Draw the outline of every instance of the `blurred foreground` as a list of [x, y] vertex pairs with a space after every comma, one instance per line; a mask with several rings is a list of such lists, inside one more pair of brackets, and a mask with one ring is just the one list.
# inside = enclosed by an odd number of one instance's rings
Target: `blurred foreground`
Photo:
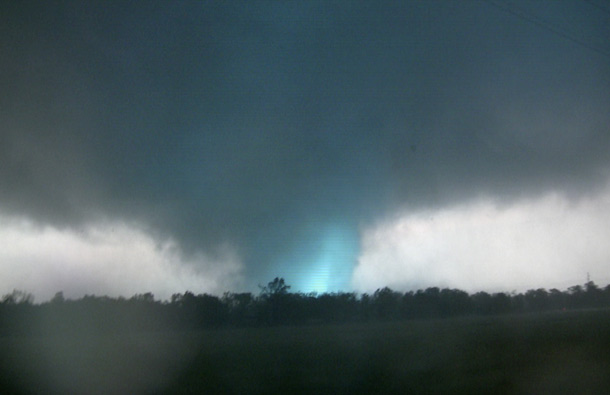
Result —
[[590, 310], [385, 322], [303, 325], [128, 333], [55, 334], [23, 336], [5, 336], [0, 341], [0, 393], [115, 394], [232, 393], [236, 394], [303, 393], [497, 393], [603, 393], [610, 385], [610, 310]]

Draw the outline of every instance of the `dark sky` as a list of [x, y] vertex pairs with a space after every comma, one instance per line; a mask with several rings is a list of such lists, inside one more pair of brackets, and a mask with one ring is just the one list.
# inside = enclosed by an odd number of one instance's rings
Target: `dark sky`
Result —
[[[202, 253], [210, 261], [201, 273], [222, 262], [228, 248], [240, 263], [241, 288], [248, 289], [282, 275], [300, 290], [349, 288], [351, 273], [362, 253], [362, 238], [367, 230], [405, 213], [435, 212], [486, 197], [503, 206], [556, 193], [575, 203], [605, 191], [610, 172], [610, 7], [599, 0], [565, 1], [240, 2], [236, 1], [170, 2], [9, 2], [0, 7], [0, 210], [5, 230], [18, 218], [39, 227], [82, 236], [100, 224], [128, 224], [162, 244], [171, 239], [179, 260], [195, 262]], [[310, 277], [323, 277], [324, 287], [311, 286]], [[63, 278], [56, 286], [79, 282]]]

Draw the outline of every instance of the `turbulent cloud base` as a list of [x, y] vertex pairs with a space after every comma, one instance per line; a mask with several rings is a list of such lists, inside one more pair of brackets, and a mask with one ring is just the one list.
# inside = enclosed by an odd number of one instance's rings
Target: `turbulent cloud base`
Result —
[[190, 290], [196, 293], [220, 293], [241, 286], [243, 266], [237, 254], [228, 246], [223, 247], [213, 258], [200, 253], [186, 257], [181, 254], [175, 242], [171, 240], [159, 242], [138, 227], [120, 223], [110, 223], [89, 228], [80, 232], [49, 227], [41, 227], [22, 219], [0, 217], [0, 264], [3, 275], [0, 279], [0, 292], [8, 293], [14, 288], [33, 293], [37, 301], [49, 300], [57, 291], [63, 291], [65, 297], [74, 298], [89, 294], [129, 297], [136, 293], [153, 292], [158, 299], [168, 299], [174, 293]]
[[[2, 286], [44, 292], [62, 288], [91, 293], [133, 293], [147, 290], [160, 295], [187, 287], [204, 291], [231, 288], [233, 279], [244, 279], [242, 290], [252, 290], [280, 275], [303, 291], [333, 289], [347, 285], [360, 250], [361, 256], [356, 279], [365, 267], [372, 279], [396, 282], [419, 270], [421, 279], [445, 280], [449, 274], [439, 268], [441, 255], [471, 249], [471, 238], [464, 236], [462, 248], [444, 221], [460, 222], [459, 229], [489, 228], [499, 241], [487, 240], [477, 258], [463, 259], [464, 273], [453, 259], [454, 283], [475, 275], [471, 266], [479, 261], [512, 262], [525, 283], [533, 278], [516, 262], [523, 242], [541, 262], [555, 259], [544, 232], [534, 233], [524, 221], [522, 233], [542, 239], [512, 243], [499, 227], [484, 224], [484, 210], [509, 230], [517, 227], [507, 213], [534, 210], [535, 197], [555, 192], [577, 200], [594, 194], [610, 168], [610, 84], [608, 15], [591, 3], [578, 0], [555, 2], [512, 1], [258, 2], [236, 0], [200, 2], [4, 2], [0, 16], [0, 213], [33, 221], [43, 230], [0, 224], [1, 234], [12, 242], [2, 256]], [[415, 213], [431, 210], [436, 220], [419, 224], [442, 243], [437, 246], [423, 236], [429, 252], [385, 241], [371, 243], [375, 230], [365, 230], [364, 245], [358, 246], [359, 230], [407, 206]], [[486, 209], [484, 203], [462, 206], [484, 193], [505, 206]], [[119, 224], [139, 224], [119, 237], [100, 218]], [[398, 255], [408, 255], [415, 268], [391, 264]], [[582, 230], [582, 244], [593, 231]], [[398, 252], [382, 251], [385, 244]]]
[[610, 280], [608, 269], [610, 257], [610, 187], [595, 195], [571, 201], [559, 193], [550, 193], [534, 198], [528, 198], [509, 203], [500, 203], [491, 199], [483, 199], [452, 207], [406, 214], [365, 231], [363, 235], [363, 249], [352, 279], [353, 288], [362, 291], [371, 291], [384, 286], [405, 290], [437, 286], [455, 287], [470, 291], [520, 291], [538, 287], [565, 289], [569, 286], [584, 283], [588, 273], [597, 284], [606, 285]]

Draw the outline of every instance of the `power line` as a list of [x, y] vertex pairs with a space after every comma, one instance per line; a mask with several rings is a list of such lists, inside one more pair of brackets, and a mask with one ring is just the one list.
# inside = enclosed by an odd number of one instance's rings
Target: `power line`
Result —
[[513, 4], [513, 7], [506, 3], [493, 0], [482, 0], [502, 10], [531, 23], [541, 28], [545, 29], [582, 47], [586, 48], [604, 56], [610, 58], [610, 52], [604, 49], [594, 45], [572, 34], [564, 28], [559, 27], [537, 16], [517, 8]]

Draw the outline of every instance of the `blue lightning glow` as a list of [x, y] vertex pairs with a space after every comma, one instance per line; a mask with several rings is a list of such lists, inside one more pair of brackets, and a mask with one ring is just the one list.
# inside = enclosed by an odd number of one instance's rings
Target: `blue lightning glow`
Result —
[[314, 251], [305, 262], [299, 262], [298, 277], [293, 280], [295, 290], [320, 293], [338, 291], [348, 291], [351, 276], [355, 263], [358, 245], [357, 233], [347, 226], [333, 225], [325, 228], [315, 246], [312, 246]]

